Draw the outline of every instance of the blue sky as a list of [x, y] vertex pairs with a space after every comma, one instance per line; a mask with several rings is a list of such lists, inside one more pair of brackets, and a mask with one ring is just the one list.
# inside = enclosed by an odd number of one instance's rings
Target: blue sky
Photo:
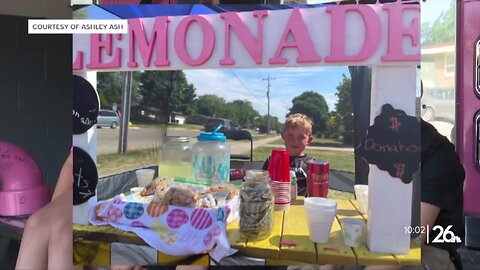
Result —
[[[195, 86], [197, 96], [209, 94], [213, 94], [223, 98], [228, 102], [239, 99], [242, 100], [249, 100], [257, 111], [263, 115], [267, 115], [267, 82], [265, 79], [269, 76], [271, 77], [270, 98], [270, 114], [274, 116], [278, 117], [279, 121], [283, 122], [288, 111], [292, 106], [291, 100], [305, 91], [314, 91], [319, 93], [325, 98], [330, 110], [334, 110], [336, 88], [342, 79], [342, 73], [349, 77], [348, 67], [331, 67], [306, 67], [284, 68], [244, 69], [187, 70], [185, 70], [187, 80]], [[90, 6], [88, 9], [88, 17], [92, 19], [115, 19], [117, 17], [95, 6]]]
[[[348, 67], [332, 67], [307, 67], [285, 68], [251, 69], [228, 69], [206, 70], [185, 70], [187, 80], [195, 86], [197, 96], [212, 94], [222, 97], [227, 101], [232, 101], [238, 99], [251, 101], [255, 109], [262, 115], [267, 114], [267, 84], [266, 79], [268, 75], [272, 78], [270, 91], [270, 113], [283, 121], [288, 110], [292, 105], [291, 100], [305, 91], [315, 91], [321, 94], [326, 100], [330, 110], [334, 110], [334, 105], [337, 99], [335, 95], [336, 88], [342, 79], [342, 73], [349, 77]], [[422, 13], [421, 18], [422, 22], [433, 22], [444, 9], [448, 8], [449, 0], [422, 1]], [[87, 11], [90, 19], [113, 19], [117, 17], [95, 6], [90, 6]]]
[[203, 70], [185, 70], [187, 80], [195, 85], [197, 95], [212, 94], [222, 97], [228, 101], [232, 101], [236, 99], [246, 99], [252, 102], [253, 107], [262, 115], [267, 114], [267, 82], [265, 79], [270, 75], [270, 114], [278, 117], [280, 121], [283, 121], [288, 110], [292, 105], [291, 101], [295, 97], [306, 91], [315, 91], [322, 95], [326, 100], [330, 110], [334, 110], [334, 104], [336, 101], [336, 86], [342, 81], [342, 73], [349, 77], [348, 67], [297, 67], [295, 68], [275, 68], [253, 69], [233, 69]]

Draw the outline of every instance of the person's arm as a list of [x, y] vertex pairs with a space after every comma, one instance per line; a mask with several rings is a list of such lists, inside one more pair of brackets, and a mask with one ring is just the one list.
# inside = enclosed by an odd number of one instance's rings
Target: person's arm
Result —
[[[427, 224], [431, 231], [431, 229], [435, 223], [436, 220], [440, 211], [439, 207], [428, 203], [422, 202], [421, 201], [420, 209], [421, 207], [420, 220], [420, 221], [422, 228], [427, 228]], [[424, 234], [421, 234], [421, 240], [422, 244], [426, 242], [426, 233], [422, 233]]]
[[71, 192], [73, 191], [73, 153], [72, 150], [64, 163], [60, 172], [56, 186], [51, 200], [53, 201], [55, 199], [61, 194], [66, 191]]

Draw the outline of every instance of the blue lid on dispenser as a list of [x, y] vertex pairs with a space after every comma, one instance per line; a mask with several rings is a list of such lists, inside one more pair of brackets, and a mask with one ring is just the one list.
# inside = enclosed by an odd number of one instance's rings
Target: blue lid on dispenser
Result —
[[201, 132], [197, 137], [198, 141], [226, 141], [226, 137], [223, 133], [219, 132]]
[[226, 137], [223, 133], [219, 132], [218, 132], [221, 128], [223, 125], [221, 124], [215, 128], [212, 132], [201, 132], [197, 137], [198, 141], [222, 141], [220, 142], [226, 141]]

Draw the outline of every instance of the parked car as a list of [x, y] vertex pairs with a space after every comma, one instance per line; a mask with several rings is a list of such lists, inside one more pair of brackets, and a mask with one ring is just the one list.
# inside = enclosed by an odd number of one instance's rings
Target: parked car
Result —
[[431, 88], [429, 89], [425, 89], [424, 93], [421, 99], [421, 116], [425, 121], [442, 120], [447, 122], [454, 123], [455, 119], [455, 93], [454, 89], [450, 88]]
[[106, 110], [102, 109], [99, 111], [99, 115], [97, 119], [97, 127], [109, 127], [113, 129], [117, 128], [119, 124], [120, 120], [120, 119], [118, 115], [115, 111], [111, 110]]
[[205, 125], [205, 131], [210, 132], [214, 130], [221, 124], [222, 126], [219, 131], [223, 133], [228, 137], [228, 134], [242, 129], [238, 126], [234, 124], [231, 120], [227, 119], [219, 118], [210, 118]]

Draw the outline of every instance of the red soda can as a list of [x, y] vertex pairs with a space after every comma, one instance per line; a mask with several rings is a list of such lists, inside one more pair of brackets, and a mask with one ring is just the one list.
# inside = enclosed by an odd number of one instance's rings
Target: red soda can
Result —
[[307, 176], [308, 196], [311, 197], [322, 197], [326, 198], [328, 193], [329, 173], [329, 162], [324, 160], [312, 160], [308, 162], [308, 172]]

